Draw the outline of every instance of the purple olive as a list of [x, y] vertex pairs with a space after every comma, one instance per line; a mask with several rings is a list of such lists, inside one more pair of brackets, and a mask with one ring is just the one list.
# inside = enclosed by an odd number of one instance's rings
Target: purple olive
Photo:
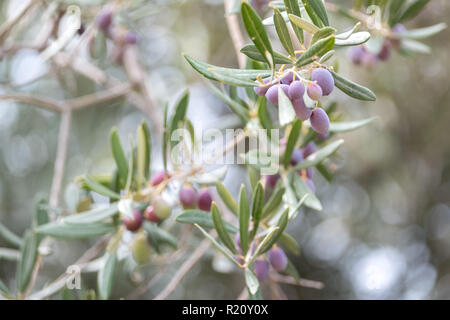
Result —
[[158, 216], [156, 214], [153, 206], [151, 205], [145, 209], [144, 214], [145, 219], [151, 222], [158, 223], [160, 220]]
[[271, 86], [267, 84], [272, 80], [269, 78], [271, 77], [263, 79], [263, 81], [264, 85], [261, 85], [257, 87], [254, 87], [254, 89], [255, 93], [259, 96], [264, 96]]
[[137, 35], [137, 34], [131, 31], [129, 31], [125, 34], [124, 41], [127, 44], [133, 45], [136, 44], [138, 40]]
[[280, 177], [280, 175], [278, 174], [273, 174], [275, 175], [270, 175], [266, 176], [266, 183], [273, 188], [275, 187]]
[[280, 272], [285, 270], [287, 266], [288, 262], [287, 257], [285, 253], [281, 248], [277, 247], [271, 249], [268, 253], [268, 258], [271, 265], [276, 271]]
[[262, 258], [258, 259], [254, 262], [254, 272], [260, 282], [262, 282], [268, 277], [270, 268], [269, 262], [265, 260]]
[[98, 28], [102, 30], [104, 33], [108, 32], [110, 27], [112, 23], [112, 12], [108, 10], [107, 11], [101, 12], [97, 18], [97, 20], [96, 20]]
[[269, 88], [265, 95], [267, 99], [268, 99], [270, 103], [276, 106], [278, 105], [278, 88], [281, 87], [286, 95], [288, 95], [288, 92], [289, 86], [284, 84], [277, 84], [279, 85], [275, 85]]
[[321, 133], [317, 134], [316, 139], [318, 141], [323, 141], [329, 137], [329, 132], [325, 133], [327, 134], [323, 134]]
[[141, 225], [142, 225], [143, 219], [142, 215], [140, 211], [136, 209], [134, 209], [132, 215], [133, 213], [133, 217], [125, 217], [123, 221], [125, 226], [127, 229], [128, 230], [134, 232], [140, 229]]
[[301, 150], [297, 148], [294, 148], [292, 154], [290, 161], [290, 164], [293, 166], [297, 165], [299, 163], [303, 160], [303, 156]]
[[377, 56], [370, 52], [366, 52], [366, 53], [363, 58], [362, 63], [364, 66], [365, 67], [370, 70], [374, 68], [376, 66], [378, 58], [377, 57]]
[[212, 202], [212, 198], [210, 190], [205, 188], [206, 189], [201, 189], [198, 194], [198, 205], [199, 209], [206, 211], [210, 211]]
[[290, 85], [293, 81], [297, 80], [297, 76], [296, 75], [289, 72], [288, 74], [284, 75], [281, 79], [281, 83], [283, 84]]
[[306, 146], [302, 148], [303, 157], [306, 158], [313, 153], [316, 152], [317, 148], [314, 142], [310, 141]]
[[294, 81], [289, 85], [288, 94], [288, 95], [291, 100], [303, 99], [303, 96], [305, 92], [305, 88], [304, 84], [300, 81]]
[[321, 87], [323, 96], [328, 96], [333, 90], [335, 85], [333, 76], [332, 75], [327, 69], [321, 68], [317, 68], [312, 72], [311, 79], [312, 81], [316, 81], [319, 86]]
[[306, 106], [304, 102], [303, 98], [295, 100], [292, 101], [293, 107], [297, 117], [298, 118], [303, 121], [304, 121], [310, 118], [312, 111], [312, 110], [307, 107]]
[[308, 86], [307, 91], [308, 96], [313, 100], [317, 101], [321, 98], [323, 94], [322, 89], [318, 84], [313, 83]]
[[321, 108], [317, 108], [312, 111], [312, 114], [310, 120], [311, 125], [312, 129], [318, 133], [324, 134], [328, 133], [328, 131], [330, 123], [328, 116], [325, 111]]
[[363, 58], [366, 52], [366, 48], [365, 50], [364, 46], [361, 45], [359, 46], [355, 46], [350, 48], [349, 51], [349, 57], [353, 64], [358, 65], [362, 64]]
[[165, 170], [164, 172], [163, 170], [156, 173], [152, 176], [150, 180], [150, 184], [153, 186], [159, 185], [165, 178], [166, 174], [165, 175]]
[[182, 187], [179, 193], [179, 198], [180, 202], [184, 209], [192, 209], [196, 207], [197, 201], [197, 194], [194, 188], [190, 187], [191, 186]]
[[387, 40], [384, 43], [381, 50], [380, 51], [377, 56], [380, 61], [386, 61], [390, 58], [391, 52], [391, 42]]

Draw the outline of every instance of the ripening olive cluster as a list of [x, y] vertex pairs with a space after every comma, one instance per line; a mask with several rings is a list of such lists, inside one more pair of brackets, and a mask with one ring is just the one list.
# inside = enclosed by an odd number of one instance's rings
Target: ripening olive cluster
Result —
[[[291, 166], [295, 166], [317, 150], [317, 148], [314, 142], [309, 142], [307, 145], [300, 149], [298, 148], [294, 148], [290, 161]], [[313, 194], [315, 191], [315, 186], [312, 180], [314, 171], [313, 172], [313, 168], [306, 168], [308, 169], [298, 170], [297, 174], [303, 179]], [[273, 189], [277, 183], [280, 178], [280, 174], [270, 175], [266, 176], [266, 185]], [[286, 142], [282, 140], [282, 148], [284, 143]]]
[[368, 69], [373, 69], [376, 65], [378, 61], [387, 61], [391, 56], [392, 49], [398, 49], [401, 45], [401, 41], [397, 36], [405, 32], [406, 32], [406, 28], [401, 24], [396, 24], [391, 30], [392, 35], [386, 38], [381, 48], [378, 53], [374, 53], [370, 51], [363, 45], [352, 47], [349, 50], [349, 58], [353, 64], [358, 65], [364, 66]]
[[[305, 103], [305, 91], [309, 98], [315, 101], [319, 101], [323, 96], [327, 96], [334, 90], [334, 79], [330, 72], [324, 68], [315, 68], [311, 74], [311, 80], [299, 79], [296, 73], [289, 71], [278, 79], [272, 80], [269, 77], [263, 80], [264, 84], [254, 89], [256, 94], [260, 96], [265, 96], [270, 103], [276, 106], [279, 104], [278, 97], [278, 91], [280, 87], [291, 101], [297, 116], [300, 120], [304, 121], [309, 119], [313, 130], [320, 134], [327, 134], [330, 125], [329, 117], [323, 109], [319, 107], [312, 109], [308, 108]], [[307, 83], [306, 88], [304, 82]]]
[[[123, 222], [126, 228], [130, 231], [135, 232], [139, 230], [143, 222], [143, 218], [153, 223], [157, 223], [169, 217], [171, 213], [171, 208], [167, 202], [160, 196], [156, 196], [146, 208], [143, 213], [136, 208], [133, 212], [133, 217], [125, 217]], [[198, 191], [191, 185], [185, 185], [180, 189], [179, 198], [180, 203], [184, 209], [193, 209], [197, 207], [201, 210], [206, 211], [210, 211], [212, 202], [212, 194], [208, 188], [203, 188]], [[168, 175], [165, 171], [158, 171], [150, 178], [150, 185], [156, 187], [164, 181]]]
[[[137, 35], [133, 32], [128, 30], [124, 30], [120, 28], [114, 28], [113, 21], [113, 12], [109, 10], [105, 10], [98, 15], [96, 22], [98, 28], [103, 32], [105, 36], [113, 41], [115, 45], [114, 50], [114, 59], [118, 64], [122, 64], [123, 60], [124, 50], [127, 45], [135, 45], [138, 40]], [[91, 49], [93, 46], [94, 37], [91, 43]]]

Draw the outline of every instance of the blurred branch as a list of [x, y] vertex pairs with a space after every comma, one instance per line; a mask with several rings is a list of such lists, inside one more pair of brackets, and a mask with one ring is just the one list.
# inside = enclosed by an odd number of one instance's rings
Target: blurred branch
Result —
[[49, 202], [50, 206], [57, 207], [59, 200], [59, 195], [61, 190], [64, 173], [65, 164], [67, 156], [68, 143], [70, 130], [70, 124], [72, 111], [68, 107], [62, 114], [59, 133], [58, 138], [57, 150], [55, 162], [54, 171]]
[[61, 103], [53, 99], [49, 98], [38, 97], [34, 95], [19, 93], [15, 93], [13, 94], [4, 94], [0, 95], [0, 100], [12, 100], [23, 103], [33, 105], [52, 111], [58, 112], [62, 112], [64, 108]]
[[[29, 296], [29, 300], [40, 300], [50, 296], [62, 289], [66, 284], [67, 279], [73, 275], [64, 273], [52, 283], [46, 287], [39, 291]], [[90, 261], [97, 257], [106, 247], [110, 237], [109, 234], [98, 241], [94, 246], [89, 249], [74, 263], [71, 265], [76, 265], [83, 269], [87, 264]]]
[[224, 0], [225, 13], [225, 17], [230, 36], [234, 47], [236, 56], [238, 60], [239, 65], [240, 69], [245, 67], [246, 59], [245, 55], [240, 52], [240, 50], [245, 44], [245, 42], [240, 28], [239, 19], [239, 15], [235, 13], [228, 13], [233, 4], [234, 0]]
[[103, 91], [75, 98], [71, 100], [66, 101], [68, 107], [72, 110], [77, 110], [85, 108], [89, 106], [99, 104], [122, 97], [126, 95], [131, 92], [131, 88], [129, 84], [119, 84], [119, 85]]
[[322, 282], [311, 280], [305, 279], [301, 279], [298, 281], [294, 278], [290, 276], [284, 276], [277, 273], [271, 273], [270, 275], [271, 279], [279, 283], [289, 284], [294, 285], [316, 289], [320, 290], [324, 288], [324, 284]]
[[22, 19], [33, 6], [42, 1], [40, 0], [30, 0], [28, 4], [23, 7], [16, 15], [12, 17], [3, 24], [0, 28], [0, 45], [4, 41], [6, 37], [14, 26]]

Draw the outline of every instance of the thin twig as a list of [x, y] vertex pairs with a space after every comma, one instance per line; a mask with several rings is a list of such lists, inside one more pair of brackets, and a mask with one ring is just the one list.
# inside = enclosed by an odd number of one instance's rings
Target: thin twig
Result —
[[[29, 296], [28, 299], [33, 300], [40, 300], [50, 296], [62, 289], [65, 285], [68, 278], [72, 276], [71, 274], [64, 273], [53, 282], [49, 285], [41, 290]], [[85, 252], [73, 265], [77, 265], [82, 270], [86, 266], [88, 262], [97, 257], [106, 247], [110, 237], [109, 234], [101, 239], [92, 247]]]
[[224, 2], [225, 12], [225, 16], [227, 25], [231, 39], [232, 40], [238, 62], [240, 69], [245, 67], [246, 58], [244, 54], [240, 52], [241, 49], [245, 44], [244, 38], [241, 31], [239, 21], [239, 15], [235, 13], [228, 13], [233, 4], [235, 0], [225, 0]]
[[301, 279], [298, 281], [294, 278], [290, 276], [284, 276], [277, 273], [272, 273], [270, 276], [273, 280], [279, 283], [289, 284], [294, 285], [316, 289], [320, 290], [324, 288], [324, 284], [322, 282], [311, 280], [305, 279]]
[[60, 191], [61, 191], [67, 154], [69, 136], [70, 134], [71, 111], [68, 107], [62, 114], [62, 116], [60, 124], [60, 128], [58, 136], [58, 141], [56, 157], [54, 168], [54, 172], [53, 176], [50, 197], [49, 202], [50, 206], [54, 207], [58, 206]]
[[12, 94], [4, 94], [0, 95], [0, 100], [13, 100], [22, 103], [29, 104], [48, 110], [58, 112], [63, 112], [63, 106], [57, 101], [50, 98], [37, 97], [33, 95], [20, 93], [14, 93]]
[[19, 11], [16, 15], [12, 17], [7, 21], [0, 27], [0, 43], [2, 43], [11, 30], [29, 11], [33, 6], [41, 1], [42, 0], [30, 0], [30, 2]]
[[71, 110], [77, 110], [85, 108], [90, 106], [99, 104], [122, 97], [126, 95], [131, 92], [131, 88], [129, 84], [121, 84], [114, 87], [105, 90], [100, 92], [97, 92], [83, 96], [75, 98], [71, 100], [65, 101]]

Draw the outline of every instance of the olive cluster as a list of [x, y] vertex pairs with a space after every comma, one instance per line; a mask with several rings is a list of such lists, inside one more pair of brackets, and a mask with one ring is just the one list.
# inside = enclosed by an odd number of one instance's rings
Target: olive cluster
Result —
[[203, 188], [198, 191], [191, 185], [185, 185], [180, 189], [179, 196], [179, 200], [181, 204], [184, 209], [193, 209], [197, 207], [201, 210], [206, 211], [210, 211], [212, 202], [212, 196], [210, 190], [207, 188]]
[[[291, 101], [297, 116], [300, 120], [304, 121], [309, 119], [312, 129], [320, 134], [327, 134], [330, 122], [328, 116], [324, 110], [316, 105], [316, 108], [312, 109], [308, 108], [305, 103], [305, 92], [310, 99], [318, 102], [323, 96], [327, 96], [334, 90], [334, 78], [328, 70], [324, 68], [317, 68], [312, 71], [310, 80], [301, 79], [295, 72], [289, 71], [278, 79], [272, 80], [269, 78], [264, 79], [262, 84], [254, 89], [256, 94], [260, 96], [265, 96], [270, 103], [276, 106], [279, 104], [278, 97], [278, 91], [280, 87]], [[307, 83], [306, 88], [304, 83]]]

